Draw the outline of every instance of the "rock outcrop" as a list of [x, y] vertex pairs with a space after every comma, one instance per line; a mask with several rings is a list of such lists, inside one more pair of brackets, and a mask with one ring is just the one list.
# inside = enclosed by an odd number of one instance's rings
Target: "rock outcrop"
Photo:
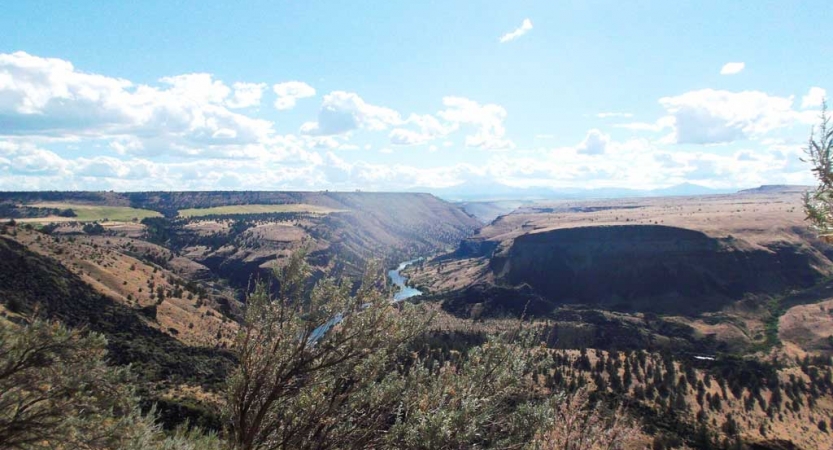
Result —
[[568, 228], [526, 234], [515, 238], [512, 244], [493, 254], [490, 264], [498, 283], [511, 286], [528, 285], [538, 294], [552, 302], [600, 305], [616, 309], [690, 314], [717, 310], [729, 303], [750, 294], [777, 294], [791, 288], [812, 286], [828, 273], [831, 263], [820, 251], [808, 245], [774, 242], [766, 247], [754, 245], [733, 237], [715, 238], [698, 231], [659, 225], [617, 225]]

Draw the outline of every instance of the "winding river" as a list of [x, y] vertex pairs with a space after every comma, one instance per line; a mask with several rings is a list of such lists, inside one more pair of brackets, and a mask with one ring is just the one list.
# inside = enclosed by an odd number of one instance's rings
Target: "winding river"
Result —
[[388, 276], [393, 284], [397, 287], [393, 300], [395, 302], [401, 301], [422, 294], [422, 292], [412, 287], [406, 285], [407, 278], [400, 273], [403, 270], [409, 265], [421, 260], [420, 258], [400, 263], [397, 268], [388, 271]]
[[[394, 303], [423, 294], [419, 290], [406, 285], [407, 278], [399, 273], [409, 265], [421, 260], [423, 258], [420, 258], [400, 263], [397, 268], [388, 271], [388, 276], [392, 282], [397, 288], [393, 298]], [[308, 343], [314, 345], [319, 339], [325, 335], [328, 330], [339, 323], [343, 320], [343, 316], [340, 312], [331, 319], [314, 330], [308, 339]]]

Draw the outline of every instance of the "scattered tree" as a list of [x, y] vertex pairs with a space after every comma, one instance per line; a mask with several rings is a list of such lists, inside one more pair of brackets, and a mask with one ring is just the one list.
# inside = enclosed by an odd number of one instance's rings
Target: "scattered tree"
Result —
[[821, 114], [819, 127], [813, 129], [807, 146], [805, 150], [807, 157], [806, 161], [810, 162], [813, 166], [812, 170], [818, 182], [817, 188], [813, 191], [805, 193], [804, 200], [804, 206], [807, 217], [822, 239], [829, 241], [833, 239], [833, 129], [830, 125], [830, 119], [827, 113], [826, 103], [824, 101]]

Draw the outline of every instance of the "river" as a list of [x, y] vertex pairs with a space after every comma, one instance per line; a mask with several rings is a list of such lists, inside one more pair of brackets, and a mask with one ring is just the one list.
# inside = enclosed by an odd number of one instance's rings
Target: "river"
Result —
[[[419, 258], [400, 263], [397, 268], [388, 271], [388, 276], [392, 282], [397, 288], [393, 298], [393, 302], [397, 302], [423, 294], [419, 290], [406, 285], [407, 278], [399, 273], [409, 265], [421, 260], [423, 258]], [[319, 339], [325, 335], [328, 330], [343, 320], [343, 316], [340, 312], [331, 319], [314, 330], [308, 339], [308, 343], [315, 344]]]
[[393, 300], [396, 302], [404, 300], [412, 297], [421, 295], [423, 293], [417, 289], [406, 285], [407, 278], [400, 273], [403, 270], [409, 265], [421, 260], [421, 258], [420, 258], [400, 263], [397, 268], [388, 271], [388, 276], [393, 284], [397, 287]]

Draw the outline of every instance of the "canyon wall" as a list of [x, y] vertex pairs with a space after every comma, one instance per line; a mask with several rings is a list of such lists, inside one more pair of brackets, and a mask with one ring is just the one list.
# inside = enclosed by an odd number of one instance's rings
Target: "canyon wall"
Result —
[[829, 274], [831, 263], [822, 253], [810, 245], [782, 242], [772, 242], [766, 246], [754, 245], [733, 237], [713, 238], [701, 232], [682, 228], [654, 225], [617, 225], [568, 228], [527, 234], [516, 237], [511, 244], [500, 249], [491, 257], [490, 266], [499, 284], [517, 286], [526, 284], [542, 297], [557, 303], [578, 303], [603, 306], [624, 310], [652, 311], [666, 313], [696, 313], [716, 310], [749, 294], [779, 294], [791, 288], [811, 286]]

